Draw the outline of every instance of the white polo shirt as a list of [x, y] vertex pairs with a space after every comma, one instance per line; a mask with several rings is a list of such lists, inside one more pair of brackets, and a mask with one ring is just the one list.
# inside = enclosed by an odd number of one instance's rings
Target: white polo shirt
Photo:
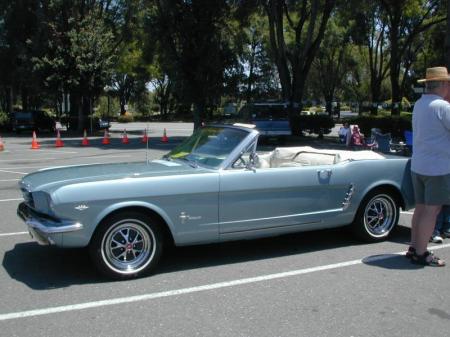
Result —
[[424, 94], [415, 104], [413, 112], [412, 124], [413, 128], [413, 150], [411, 170], [416, 173], [428, 176], [437, 176], [450, 174], [450, 103], [445, 100], [440, 96], [432, 94]]

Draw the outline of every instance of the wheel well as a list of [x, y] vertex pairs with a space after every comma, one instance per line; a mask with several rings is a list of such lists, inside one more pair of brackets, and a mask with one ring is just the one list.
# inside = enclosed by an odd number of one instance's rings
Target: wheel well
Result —
[[131, 207], [126, 207], [115, 210], [107, 215], [101, 220], [100, 224], [108, 218], [116, 214], [129, 211], [134, 212], [145, 214], [159, 221], [160, 224], [163, 231], [164, 237], [168, 244], [174, 245], [174, 240], [171, 232], [165, 220], [156, 212], [148, 208], [139, 206], [129, 206]]
[[394, 198], [396, 203], [403, 209], [405, 208], [405, 202], [401, 193], [395, 186], [391, 185], [381, 185], [376, 187], [369, 190], [367, 194], [372, 193], [376, 191], [382, 191], [388, 193]]

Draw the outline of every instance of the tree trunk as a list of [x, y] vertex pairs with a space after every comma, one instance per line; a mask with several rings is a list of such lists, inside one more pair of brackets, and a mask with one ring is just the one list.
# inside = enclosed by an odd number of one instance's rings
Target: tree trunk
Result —
[[193, 118], [194, 122], [194, 130], [195, 130], [201, 127], [203, 122], [204, 122], [205, 112], [205, 103], [203, 102], [196, 102], [198, 103], [194, 103], [194, 114]]
[[29, 110], [28, 97], [28, 90], [26, 88], [22, 88], [21, 93], [22, 109], [23, 111], [27, 111]]
[[84, 122], [83, 105], [83, 96], [79, 96], [77, 99], [78, 113], [78, 125], [77, 130], [79, 133], [83, 132], [84, 126]]
[[12, 86], [8, 86], [6, 90], [7, 90], [7, 98], [6, 96], [7, 103], [6, 101], [7, 109], [7, 113], [11, 115], [13, 112], [13, 90]]

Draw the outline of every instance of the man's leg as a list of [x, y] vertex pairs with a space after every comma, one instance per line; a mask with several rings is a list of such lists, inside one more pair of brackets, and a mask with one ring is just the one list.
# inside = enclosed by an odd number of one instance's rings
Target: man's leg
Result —
[[412, 220], [411, 239], [411, 246], [415, 248], [418, 255], [424, 254], [427, 250], [428, 242], [433, 232], [435, 226], [437, 214], [440, 212], [441, 206], [417, 204], [414, 212]]

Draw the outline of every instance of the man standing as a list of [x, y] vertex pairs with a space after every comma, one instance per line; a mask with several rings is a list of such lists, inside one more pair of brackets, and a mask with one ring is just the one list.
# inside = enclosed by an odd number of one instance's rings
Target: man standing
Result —
[[427, 244], [433, 232], [437, 216], [443, 204], [450, 204], [450, 103], [444, 99], [450, 94], [450, 77], [446, 67], [427, 68], [426, 78], [417, 82], [425, 82], [427, 92], [416, 102], [413, 112], [413, 150], [411, 169], [416, 202], [416, 206], [412, 220], [411, 245], [406, 255], [413, 263], [432, 266], [445, 266], [445, 261], [439, 258], [427, 249]]

